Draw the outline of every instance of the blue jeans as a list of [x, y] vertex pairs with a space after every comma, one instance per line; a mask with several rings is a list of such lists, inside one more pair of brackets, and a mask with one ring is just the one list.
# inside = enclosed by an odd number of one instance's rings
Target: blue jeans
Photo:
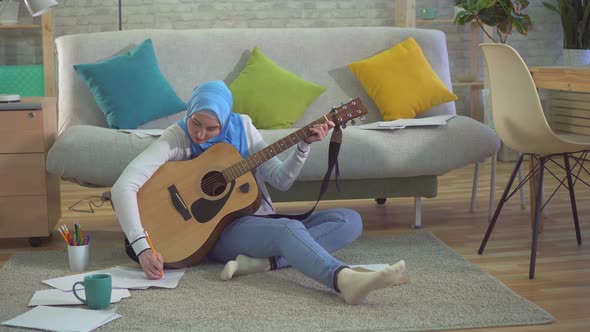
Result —
[[234, 259], [240, 254], [258, 258], [274, 257], [278, 268], [283, 268], [291, 265], [305, 275], [335, 290], [335, 274], [346, 265], [329, 254], [351, 243], [360, 236], [362, 229], [362, 222], [361, 217], [356, 211], [348, 209], [332, 209], [315, 212], [304, 221], [300, 221], [286, 218], [274, 219], [257, 216], [247, 216], [237, 219], [225, 228], [220, 237], [209, 253], [209, 257], [223, 263]]

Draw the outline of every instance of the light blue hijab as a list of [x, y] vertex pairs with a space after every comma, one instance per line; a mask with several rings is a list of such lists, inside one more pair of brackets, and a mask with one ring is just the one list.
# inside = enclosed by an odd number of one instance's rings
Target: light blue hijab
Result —
[[[187, 113], [184, 118], [178, 121], [178, 125], [182, 128], [189, 139], [191, 146], [191, 159], [198, 156], [213, 145], [219, 142], [226, 142], [232, 144], [240, 153], [244, 159], [249, 155], [248, 148], [248, 144], [244, 126], [240, 115], [232, 111], [233, 105], [233, 97], [231, 92], [223, 81], [219, 80], [215, 80], [206, 82], [196, 87], [193, 92], [187, 103]], [[221, 130], [219, 134], [202, 144], [198, 144], [193, 141], [188, 132], [187, 123], [188, 119], [195, 113], [204, 110], [209, 110], [215, 113], [221, 125]]]

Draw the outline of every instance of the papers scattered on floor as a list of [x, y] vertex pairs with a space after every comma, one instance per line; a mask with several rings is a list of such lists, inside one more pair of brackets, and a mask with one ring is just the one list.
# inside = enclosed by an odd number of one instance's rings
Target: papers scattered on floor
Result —
[[[57, 289], [39, 290], [33, 295], [28, 305], [36, 307], [27, 312], [14, 318], [1, 323], [3, 325], [53, 331], [91, 331], [109, 322], [122, 316], [115, 313], [115, 309], [107, 310], [90, 310], [78, 308], [52, 307], [47, 305], [78, 305], [82, 303], [73, 295], [72, 288], [75, 282], [83, 280], [86, 275], [101, 273], [111, 274], [112, 280], [112, 288], [111, 303], [119, 302], [123, 298], [132, 296], [128, 289], [146, 289], [150, 287], [176, 288], [186, 269], [170, 270], [165, 270], [165, 278], [158, 280], [148, 280], [141, 268], [118, 266], [111, 268], [46, 280], [42, 282]], [[84, 291], [77, 293], [80, 297], [85, 298]], [[83, 289], [83, 285], [79, 285], [78, 289]]]
[[[51, 305], [76, 305], [83, 304], [74, 295], [72, 291], [64, 291], [57, 289], [48, 289], [44, 290], [36, 291], [29, 302], [28, 306]], [[111, 300], [110, 304], [119, 302], [122, 298], [126, 298], [131, 296], [130, 292], [126, 289], [112, 289]], [[85, 299], [85, 292], [78, 292], [78, 296]]]
[[[151, 280], [147, 279], [142, 269], [128, 267], [118, 266], [109, 269], [94, 271], [68, 276], [46, 280], [43, 283], [63, 291], [71, 291], [72, 287], [75, 282], [83, 280], [84, 276], [92, 274], [103, 273], [112, 275], [112, 285], [113, 289], [119, 288], [122, 289], [146, 289], [150, 287], [172, 288], [176, 288], [180, 280], [184, 275], [186, 269], [165, 269], [164, 272], [165, 277], [157, 280]], [[77, 289], [83, 289], [83, 285], [77, 285]]]
[[362, 129], [383, 130], [387, 130], [402, 129], [407, 127], [426, 126], [435, 126], [446, 125], [447, 121], [457, 115], [441, 115], [439, 116], [435, 116], [422, 118], [406, 119], [400, 119], [392, 121], [382, 121], [370, 123], [363, 125], [356, 126], [356, 128]]
[[76, 308], [38, 306], [25, 313], [2, 323], [3, 325], [53, 331], [91, 331], [122, 316], [114, 312], [114, 310], [92, 310]]

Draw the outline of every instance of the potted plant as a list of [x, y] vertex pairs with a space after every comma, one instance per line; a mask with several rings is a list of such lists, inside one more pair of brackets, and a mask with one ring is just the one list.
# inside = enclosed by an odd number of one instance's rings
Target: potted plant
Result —
[[554, 0], [555, 4], [547, 2], [542, 2], [545, 7], [559, 14], [563, 30], [563, 60], [566, 65], [576, 64], [587, 64], [590, 60], [590, 0]]
[[[515, 30], [519, 33], [526, 36], [529, 31], [533, 29], [533, 25], [530, 16], [521, 12], [529, 6], [529, 0], [455, 0], [455, 6], [464, 9], [458, 12], [455, 18], [454, 23], [462, 26], [474, 20], [482, 29], [489, 39], [495, 42], [506, 43], [507, 38]], [[483, 25], [495, 28], [495, 33], [490, 34]]]

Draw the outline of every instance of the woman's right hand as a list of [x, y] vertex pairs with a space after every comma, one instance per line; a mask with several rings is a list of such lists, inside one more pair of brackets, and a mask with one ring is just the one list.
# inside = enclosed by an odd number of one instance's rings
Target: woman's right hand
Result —
[[146, 250], [139, 255], [138, 259], [141, 266], [147, 278], [151, 280], [158, 279], [162, 278], [163, 264], [163, 259], [160, 253], [156, 252], [156, 257], [150, 250]]

